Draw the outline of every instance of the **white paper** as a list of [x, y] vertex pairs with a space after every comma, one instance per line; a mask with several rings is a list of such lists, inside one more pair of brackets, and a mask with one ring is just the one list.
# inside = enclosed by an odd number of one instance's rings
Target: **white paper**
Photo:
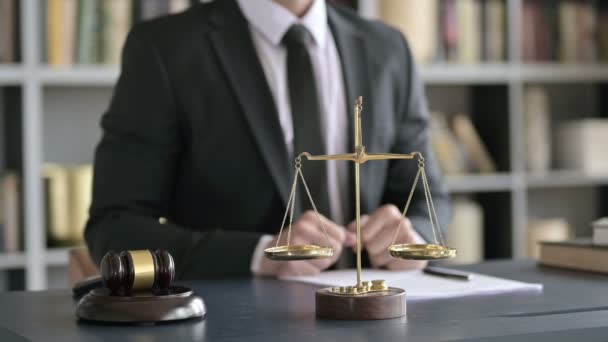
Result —
[[[393, 271], [366, 269], [362, 270], [362, 280], [384, 279], [389, 286], [405, 289], [408, 300], [421, 300], [493, 294], [520, 291], [533, 291], [538, 292], [542, 291], [542, 284], [527, 283], [473, 273], [469, 281], [460, 280], [425, 274], [421, 271]], [[327, 271], [315, 276], [292, 276], [280, 278], [284, 280], [301, 282], [325, 286], [347, 286], [356, 284], [356, 275], [355, 270], [337, 270], [333, 271]]]

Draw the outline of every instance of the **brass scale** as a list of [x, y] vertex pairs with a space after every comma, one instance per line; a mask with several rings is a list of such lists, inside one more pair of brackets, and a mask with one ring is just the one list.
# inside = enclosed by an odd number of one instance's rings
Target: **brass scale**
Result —
[[[367, 153], [362, 142], [361, 116], [362, 108], [362, 96], [355, 101], [354, 114], [355, 118], [354, 153], [331, 155], [312, 155], [306, 152], [299, 154], [295, 160], [295, 172], [290, 194], [278, 237], [276, 246], [265, 249], [265, 256], [271, 260], [284, 261], [328, 258], [333, 255], [334, 249], [330, 242], [324, 225], [319, 215], [306, 184], [302, 170], [302, 157], [312, 161], [342, 160], [354, 162], [355, 170], [356, 229], [356, 267], [357, 281], [355, 286], [334, 287], [327, 289], [331, 293], [344, 296], [360, 296], [372, 293], [380, 296], [384, 291], [388, 294], [389, 288], [383, 280], [362, 281], [361, 272], [361, 238], [360, 215], [360, 165], [368, 161], [395, 159], [416, 159], [418, 163], [418, 170], [402, 213], [405, 218], [418, 182], [421, 177], [434, 240], [433, 243], [419, 244], [396, 244], [396, 239], [402, 224], [395, 228], [395, 233], [392, 242], [387, 251], [394, 258], [410, 260], [435, 260], [452, 258], [456, 256], [456, 250], [446, 245], [435, 210], [424, 166], [424, 157], [418, 151], [407, 154], [377, 153]], [[291, 245], [291, 231], [293, 220], [296, 195], [296, 186], [299, 178], [302, 182], [317, 218], [318, 223], [325, 235], [327, 246], [311, 245]], [[279, 246], [288, 214], [289, 218], [286, 241], [284, 245]]]

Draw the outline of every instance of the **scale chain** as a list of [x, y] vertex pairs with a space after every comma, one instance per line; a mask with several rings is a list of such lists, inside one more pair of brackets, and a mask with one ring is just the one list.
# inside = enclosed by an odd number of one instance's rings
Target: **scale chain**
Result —
[[290, 195], [288, 201], [287, 206], [275, 246], [275, 248], [279, 246], [280, 241], [287, 217], [289, 212], [289, 225], [287, 231], [287, 246], [291, 246], [291, 233], [295, 208], [295, 203], [297, 191], [297, 180], [300, 178], [310, 201], [316, 217], [323, 232], [327, 243], [329, 247], [334, 247], [331, 243], [325, 226], [318, 212], [309, 190], [305, 179], [301, 170], [301, 158], [299, 155], [295, 161], [295, 172]]
[[329, 237], [324, 224], [320, 217], [315, 204], [310, 193], [309, 189], [302, 173], [301, 168], [297, 170], [299, 174], [305, 188], [307, 194], [312, 206], [316, 216], [322, 229], [326, 239], [326, 241], [329, 247], [333, 247], [333, 246], [330, 241]]
[[[282, 222], [278, 236], [275, 247], [279, 246], [280, 239], [284, 228], [287, 215], [290, 211], [289, 209], [292, 207], [292, 202], [295, 201], [295, 197], [297, 181], [297, 173], [294, 173], [294, 178], [291, 191], [290, 196], [288, 200], [287, 206]], [[290, 224], [289, 231], [291, 227], [291, 222]], [[293, 210], [291, 210], [292, 215], [293, 214]]]
[[430, 201], [430, 208], [434, 218], [436, 227], [438, 229], [437, 233], [439, 236], [439, 241], [441, 245], [446, 246], [445, 240], [444, 240], [442, 231], [435, 209], [433, 201], [431, 194], [430, 188], [426, 174], [426, 173], [423, 167], [422, 172], [423, 180], [423, 184], [427, 193], [428, 193], [428, 198]]
[[294, 198], [291, 203], [290, 212], [290, 217], [288, 233], [287, 242], [287, 246], [290, 246], [291, 242], [291, 234], [293, 221], [295, 202], [296, 201], [295, 199], [297, 195], [297, 185], [296, 188], [294, 188], [293, 196]]
[[[402, 214], [403, 217], [405, 218], [420, 177], [422, 176], [423, 189], [426, 203], [433, 236], [435, 242], [443, 246], [446, 246], [439, 221], [436, 212], [424, 166], [424, 159], [420, 154], [419, 159], [418, 171], [416, 175]], [[404, 221], [402, 220], [397, 227], [394, 234], [391, 245], [395, 245], [399, 233]]]
[[[421, 172], [422, 168], [419, 168], [414, 181], [403, 211], [402, 215], [405, 219], [408, 210], [419, 179]], [[395, 245], [398, 234], [403, 224], [403, 220], [401, 220], [394, 234], [391, 245]]]

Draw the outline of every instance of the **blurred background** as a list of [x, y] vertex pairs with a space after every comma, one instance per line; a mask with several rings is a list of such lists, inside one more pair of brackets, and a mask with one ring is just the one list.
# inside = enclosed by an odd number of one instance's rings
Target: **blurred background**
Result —
[[[536, 240], [558, 240], [591, 234], [590, 221], [608, 213], [608, 63], [608, 0], [354, 0], [336, 1], [359, 12], [364, 17], [387, 22], [401, 30], [408, 39], [426, 87], [432, 118], [432, 141], [454, 200], [453, 220], [449, 228], [450, 244], [459, 249], [460, 257], [454, 262], [471, 263], [494, 258], [537, 258]], [[93, 150], [100, 137], [99, 120], [108, 103], [119, 71], [118, 64], [123, 41], [132, 24], [139, 21], [183, 10], [199, 0], [0, 0], [0, 289], [41, 289], [67, 286], [68, 248], [82, 244], [82, 233], [90, 200]]]

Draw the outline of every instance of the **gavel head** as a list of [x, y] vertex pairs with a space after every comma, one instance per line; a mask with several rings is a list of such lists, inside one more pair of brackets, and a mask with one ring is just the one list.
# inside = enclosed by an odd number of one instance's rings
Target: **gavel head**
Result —
[[167, 291], [175, 278], [175, 266], [173, 258], [167, 251], [161, 250], [152, 251], [150, 250], [137, 250], [135, 251], [125, 251], [118, 253], [111, 251], [105, 254], [101, 262], [101, 273], [104, 286], [111, 290], [112, 294], [130, 293], [134, 291], [155, 290]]

